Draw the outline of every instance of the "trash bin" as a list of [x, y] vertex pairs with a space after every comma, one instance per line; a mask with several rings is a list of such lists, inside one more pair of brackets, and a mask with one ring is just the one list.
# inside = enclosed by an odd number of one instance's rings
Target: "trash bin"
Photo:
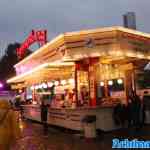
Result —
[[83, 126], [84, 136], [86, 138], [96, 138], [96, 116], [94, 115], [88, 115], [86, 116], [82, 119]]

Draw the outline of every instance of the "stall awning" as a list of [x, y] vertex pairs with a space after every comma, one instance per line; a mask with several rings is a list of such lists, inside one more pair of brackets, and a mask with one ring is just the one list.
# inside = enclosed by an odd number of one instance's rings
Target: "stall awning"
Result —
[[[48, 77], [53, 78], [58, 78], [58, 76], [63, 76], [63, 74], [67, 74], [67, 70], [70, 71], [74, 65], [74, 63], [72, 62], [57, 62], [59, 61], [52, 63], [46, 63], [42, 64], [37, 67], [36, 67], [33, 69], [24, 73], [11, 78], [7, 80], [7, 83], [10, 83], [25, 82], [30, 80], [34, 80], [36, 82], [41, 80], [39, 79], [43, 80]], [[62, 73], [61, 70], [64, 69], [64, 70]], [[69, 70], [68, 68], [69, 68], [71, 69]], [[66, 67], [67, 69], [65, 69]]]

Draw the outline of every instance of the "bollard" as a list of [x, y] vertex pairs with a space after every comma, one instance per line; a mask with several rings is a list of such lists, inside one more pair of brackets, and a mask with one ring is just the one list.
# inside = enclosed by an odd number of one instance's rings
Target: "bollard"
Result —
[[84, 136], [86, 138], [96, 138], [97, 134], [96, 136], [96, 116], [92, 115], [88, 115], [86, 116], [82, 119], [83, 126]]

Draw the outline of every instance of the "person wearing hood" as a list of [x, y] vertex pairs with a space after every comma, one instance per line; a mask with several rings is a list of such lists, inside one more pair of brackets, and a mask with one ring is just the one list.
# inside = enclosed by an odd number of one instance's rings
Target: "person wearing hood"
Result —
[[14, 144], [16, 139], [20, 136], [19, 121], [17, 117], [17, 114], [12, 110], [10, 105], [8, 101], [3, 99], [1, 100], [0, 101], [0, 150], [9, 150], [13, 144]]

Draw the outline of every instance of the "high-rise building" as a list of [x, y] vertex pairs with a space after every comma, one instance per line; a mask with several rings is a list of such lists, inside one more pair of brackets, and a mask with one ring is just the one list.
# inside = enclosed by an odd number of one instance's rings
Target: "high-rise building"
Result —
[[124, 27], [131, 28], [132, 29], [136, 29], [136, 17], [134, 12], [127, 12], [127, 13], [123, 15]]

